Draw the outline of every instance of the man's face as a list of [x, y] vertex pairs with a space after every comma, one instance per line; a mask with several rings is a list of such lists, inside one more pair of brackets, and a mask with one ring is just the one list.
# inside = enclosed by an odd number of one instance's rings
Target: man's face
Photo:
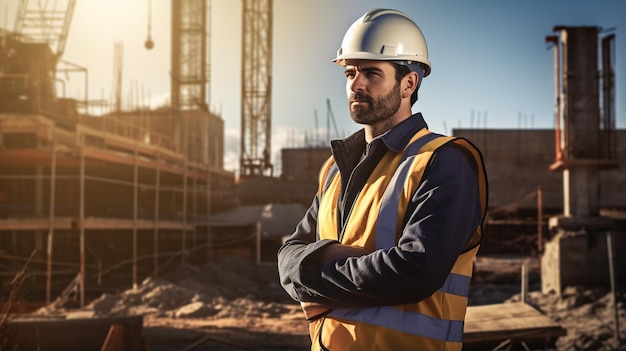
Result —
[[397, 112], [401, 102], [400, 85], [395, 76], [395, 69], [392, 63], [383, 61], [363, 60], [348, 60], [345, 67], [346, 89], [351, 117], [356, 123], [368, 125], [374, 125], [387, 120]]

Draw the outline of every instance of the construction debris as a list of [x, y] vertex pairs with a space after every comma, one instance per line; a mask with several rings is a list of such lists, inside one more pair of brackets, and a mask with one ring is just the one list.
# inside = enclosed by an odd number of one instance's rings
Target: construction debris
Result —
[[[237, 318], [277, 316], [289, 310], [281, 305], [292, 302], [278, 283], [278, 275], [275, 264], [258, 265], [251, 262], [233, 258], [228, 258], [219, 262], [197, 266], [185, 265], [165, 277], [156, 279], [148, 278], [135, 289], [130, 289], [118, 294], [104, 294], [86, 306], [85, 310], [92, 312], [93, 316], [152, 315], [173, 318], [212, 318], [233, 317]], [[55, 315], [68, 313], [64, 306], [54, 303], [35, 312], [38, 315]]]
[[[611, 294], [607, 288], [567, 287], [560, 297], [556, 294], [543, 294], [539, 291], [530, 292], [527, 299], [529, 303], [546, 314], [568, 331], [567, 335], [558, 339], [556, 345], [559, 350], [595, 350], [599, 351], [620, 350], [626, 350], [626, 293], [621, 293], [617, 299], [617, 309], [619, 318], [622, 322], [620, 326], [620, 338], [616, 340], [616, 334], [614, 328], [614, 309]], [[520, 295], [515, 295], [506, 302], [520, 301]]]
[[[147, 279], [136, 289], [132, 289], [116, 294], [105, 294], [88, 304], [83, 311], [95, 317], [107, 316], [146, 315], [144, 325], [146, 329], [172, 326], [180, 333], [181, 329], [197, 331], [198, 335], [188, 341], [186, 346], [207, 337], [204, 333], [210, 332], [224, 338], [262, 337], [283, 334], [285, 339], [292, 337], [298, 332], [297, 342], [307, 344], [306, 326], [298, 306], [287, 296], [279, 285], [276, 264], [256, 264], [252, 262], [233, 258], [214, 263], [196, 266], [186, 265], [166, 277], [158, 279]], [[567, 330], [567, 334], [556, 341], [557, 350], [626, 350], [626, 345], [617, 346], [613, 330], [613, 310], [608, 288], [591, 288], [579, 287], [566, 289], [560, 297], [555, 294], [540, 294], [537, 266], [531, 262], [531, 282], [527, 302], [560, 324]], [[478, 263], [469, 304], [482, 304], [520, 301], [519, 284], [514, 283], [519, 277], [519, 269], [506, 270], [489, 258], [490, 264]], [[626, 340], [626, 294], [622, 293], [617, 297], [619, 318], [623, 321], [621, 325], [621, 340]], [[39, 310], [34, 314], [52, 316], [71, 312], [61, 306], [52, 305]], [[261, 333], [257, 328], [272, 328], [271, 324], [280, 322], [282, 326], [270, 332], [266, 329]], [[159, 341], [166, 337], [166, 333], [159, 328]], [[292, 325], [290, 329], [282, 329], [287, 324]], [[511, 266], [512, 260], [502, 259]], [[276, 346], [275, 350], [287, 350]], [[230, 334], [223, 336], [226, 329]]]

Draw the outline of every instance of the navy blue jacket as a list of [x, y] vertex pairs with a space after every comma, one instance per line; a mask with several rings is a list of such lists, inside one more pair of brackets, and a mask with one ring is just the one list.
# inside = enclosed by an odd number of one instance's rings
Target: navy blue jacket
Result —
[[[332, 307], [363, 307], [382, 306], [417, 302], [426, 298], [439, 289], [457, 259], [482, 221], [482, 215], [478, 184], [477, 166], [473, 158], [451, 143], [437, 150], [425, 172], [417, 192], [413, 195], [406, 213], [404, 230], [397, 249], [372, 253], [357, 269], [343, 260], [328, 263], [321, 265], [314, 263], [321, 261], [318, 256], [325, 246], [342, 240], [317, 240], [316, 230], [319, 199], [316, 195], [310, 207], [292, 235], [280, 248], [278, 254], [278, 267], [281, 283], [289, 295], [297, 301], [317, 302]], [[331, 143], [333, 156], [341, 174], [342, 190], [339, 207], [343, 226], [354, 201], [363, 185], [376, 165], [388, 150], [400, 153], [416, 132], [427, 127], [422, 115], [417, 113], [367, 144], [364, 129], [343, 140], [336, 140]]]

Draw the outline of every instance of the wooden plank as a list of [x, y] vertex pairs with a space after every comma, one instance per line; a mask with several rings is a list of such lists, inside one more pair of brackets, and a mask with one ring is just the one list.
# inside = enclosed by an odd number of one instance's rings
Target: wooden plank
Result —
[[[0, 219], [0, 230], [8, 231], [9, 230], [48, 230], [50, 226], [50, 220], [47, 218], [31, 218], [23, 219], [11, 218], [6, 219]], [[74, 219], [65, 217], [55, 217], [54, 222], [54, 230], [67, 230], [72, 229], [72, 223]]]
[[[84, 220], [85, 229], [126, 229], [131, 230], [133, 227], [133, 219], [109, 218], [105, 218], [89, 217]], [[189, 224], [184, 224], [183, 222], [169, 221], [159, 221], [157, 224], [159, 229], [184, 230], [190, 231], [193, 230], [193, 225]], [[139, 219], [136, 223], [137, 229], [153, 229], [155, 226], [155, 220], [147, 220]]]
[[464, 332], [464, 343], [511, 340], [522, 340], [556, 338], [561, 336], [566, 335], [566, 331], [557, 323], [531, 306], [521, 302], [519, 303], [509, 303], [479, 306], [471, 306], [467, 309]]
[[50, 160], [50, 150], [41, 148], [28, 148], [26, 149], [6, 149], [0, 150], [0, 162], [3, 168], [8, 168], [30, 166], [49, 166]]
[[118, 351], [126, 349], [125, 340], [125, 332], [123, 324], [114, 324], [110, 326], [110, 327], [104, 342], [101, 348], [101, 351]]
[[35, 133], [40, 130], [40, 126], [43, 125], [47, 128], [53, 127], [54, 123], [53, 121], [40, 115], [9, 115], [3, 114], [2, 118], [0, 118], [0, 131], [3, 133], [26, 133], [28, 132]]
[[[125, 165], [131, 167], [134, 165], [134, 159], [133, 155], [109, 150], [91, 147], [85, 147], [85, 157], [96, 160], [104, 161], [119, 165]], [[171, 173], [177, 175], [183, 174], [185, 170], [184, 163], [177, 164], [161, 162], [159, 166], [161, 172]], [[143, 158], [138, 158], [137, 163], [139, 167], [149, 169], [156, 169], [157, 165], [156, 161]], [[207, 178], [206, 172], [192, 171], [186, 172], [189, 178], [195, 177], [203, 180]]]
[[[7, 341], [9, 345], [23, 346], [22, 350], [56, 351], [60, 350], [69, 351], [100, 350], [105, 350], [128, 351], [147, 351], [143, 334], [143, 316], [137, 316], [83, 318], [79, 317], [75, 319], [67, 318], [38, 316], [38, 318], [12, 318], [7, 324]], [[115, 347], [118, 343], [113, 344], [111, 338], [108, 345], [103, 345], [112, 325], [121, 325], [124, 329], [114, 328], [113, 332], [119, 337], [119, 331], [124, 331], [124, 348]]]
[[[76, 145], [80, 133], [104, 140], [104, 145], [100, 147], [86, 146], [85, 151], [85, 157], [92, 159], [130, 166], [134, 165], [133, 153], [136, 149], [140, 156], [137, 160], [139, 168], [156, 169], [156, 163], [154, 159], [158, 153], [161, 163], [161, 171], [181, 175], [184, 171], [185, 156], [173, 150], [155, 145], [135, 141], [134, 139], [80, 125], [77, 126], [77, 131], [71, 132], [55, 127], [53, 121], [41, 116], [30, 116], [17, 118], [0, 118], [0, 134], [23, 133], [30, 133], [39, 140], [50, 142], [53, 134], [57, 135], [57, 145], [60, 150], [71, 151]], [[26, 149], [0, 150], [0, 164], [5, 165], [47, 165], [50, 158], [48, 148], [33, 147]], [[207, 165], [197, 162], [191, 162], [188, 161], [188, 178], [207, 179], [206, 170], [211, 168]], [[77, 166], [78, 160], [69, 156], [59, 158], [59, 166]], [[110, 146], [127, 152], [117, 152], [109, 148]]]
[[[25, 219], [11, 218], [6, 219], [0, 219], [0, 230], [8, 231], [11, 230], [48, 230], [50, 225], [50, 220], [47, 218], [29, 218]], [[133, 219], [107, 218], [101, 218], [89, 217], [84, 219], [84, 229], [133, 229]], [[193, 224], [186, 224], [182, 222], [172, 221], [159, 221], [155, 224], [155, 220], [140, 220], [137, 221], [137, 229], [152, 229], [156, 226], [162, 230], [185, 230], [189, 231], [193, 230]], [[55, 217], [54, 222], [54, 230], [70, 230], [78, 228], [80, 222], [78, 218], [68, 217]]]

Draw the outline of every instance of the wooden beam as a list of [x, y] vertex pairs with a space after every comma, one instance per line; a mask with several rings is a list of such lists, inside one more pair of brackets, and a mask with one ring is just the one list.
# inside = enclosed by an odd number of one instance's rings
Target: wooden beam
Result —
[[[50, 223], [48, 218], [9, 218], [7, 219], [0, 219], [0, 231], [24, 231], [49, 230]], [[123, 229], [132, 230], [133, 226], [133, 219], [111, 218], [86, 217], [83, 222], [85, 230], [116, 229]], [[191, 231], [194, 225], [176, 221], [148, 220], [138, 219], [136, 223], [137, 229], [144, 230], [157, 228], [160, 230], [181, 230], [185, 229]], [[74, 230], [80, 227], [80, 219], [73, 217], [55, 217], [54, 222], [54, 231], [69, 230]]]
[[[133, 226], [133, 219], [109, 218], [99, 218], [91, 217], [89, 218], [85, 218], [84, 225], [86, 229], [125, 229], [132, 230]], [[160, 230], [192, 230], [193, 225], [185, 224], [183, 222], [171, 221], [159, 221], [138, 219], [136, 222], [136, 226], [138, 230], [154, 229], [156, 224]]]
[[[29, 230], [27, 231], [36, 230], [48, 230], [50, 227], [50, 220], [47, 218], [8, 218], [6, 219], [0, 219], [0, 231], [14, 231]], [[63, 217], [55, 217], [53, 225], [54, 230], [69, 230], [74, 228], [73, 225], [75, 218]]]
[[467, 310], [464, 331], [464, 344], [495, 342], [507, 340], [516, 340], [520, 341], [537, 340], [555, 338], [566, 335], [566, 330], [562, 328], [559, 324], [529, 305], [524, 303], [504, 303], [498, 304], [479, 306], [470, 306]]

